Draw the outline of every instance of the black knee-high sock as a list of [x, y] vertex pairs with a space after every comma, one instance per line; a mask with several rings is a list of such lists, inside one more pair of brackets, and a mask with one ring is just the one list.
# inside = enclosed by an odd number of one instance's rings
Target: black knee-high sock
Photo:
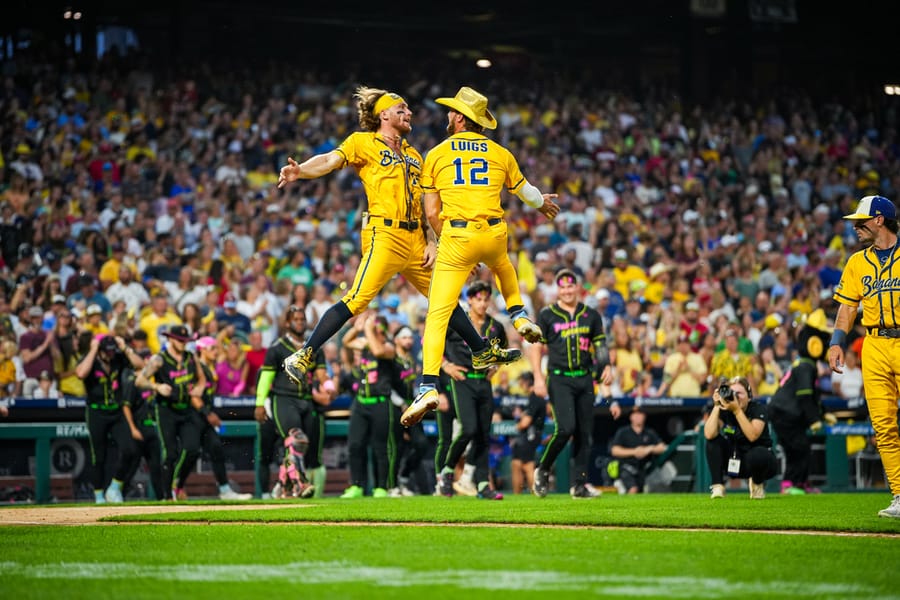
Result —
[[341, 300], [333, 305], [323, 314], [305, 345], [316, 351], [338, 332], [341, 328], [353, 315], [347, 306]]
[[464, 311], [458, 303], [450, 316], [449, 326], [461, 336], [467, 344], [473, 353], [483, 350], [487, 347], [485, 341], [473, 325]]

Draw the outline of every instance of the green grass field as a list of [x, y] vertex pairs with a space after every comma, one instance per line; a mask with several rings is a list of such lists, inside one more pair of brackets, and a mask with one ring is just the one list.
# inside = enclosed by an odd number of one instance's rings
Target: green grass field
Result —
[[596, 500], [575, 501], [562, 495], [542, 499], [518, 495], [497, 503], [470, 498], [336, 499], [288, 502], [275, 509], [246, 504], [246, 510], [217, 510], [224, 503], [212, 502], [201, 513], [155, 514], [156, 505], [146, 504], [147, 514], [111, 518], [117, 526], [5, 526], [0, 529], [0, 598], [429, 598], [574, 598], [583, 596], [665, 598], [900, 598], [900, 521], [878, 518], [877, 511], [889, 504], [888, 494], [828, 494], [800, 497], [775, 495], [756, 503], [737, 491], [717, 502], [697, 493], [624, 497], [608, 495]]

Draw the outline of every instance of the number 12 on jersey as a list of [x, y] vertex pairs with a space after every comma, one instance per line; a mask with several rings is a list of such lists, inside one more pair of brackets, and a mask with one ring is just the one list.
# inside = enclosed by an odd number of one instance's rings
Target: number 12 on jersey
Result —
[[468, 161], [468, 182], [464, 177], [464, 167], [462, 158], [457, 158], [453, 161], [456, 171], [456, 176], [453, 182], [454, 185], [489, 185], [489, 179], [485, 175], [488, 171], [488, 161], [482, 158], [473, 158]]

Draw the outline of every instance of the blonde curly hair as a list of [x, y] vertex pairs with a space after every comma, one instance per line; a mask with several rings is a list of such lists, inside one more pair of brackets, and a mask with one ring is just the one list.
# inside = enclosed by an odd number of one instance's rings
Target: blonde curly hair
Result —
[[359, 86], [354, 93], [354, 97], [357, 102], [358, 121], [361, 128], [366, 131], [375, 132], [380, 128], [380, 116], [373, 113], [374, 106], [378, 99], [388, 92], [382, 89], [374, 88], [363, 86]]

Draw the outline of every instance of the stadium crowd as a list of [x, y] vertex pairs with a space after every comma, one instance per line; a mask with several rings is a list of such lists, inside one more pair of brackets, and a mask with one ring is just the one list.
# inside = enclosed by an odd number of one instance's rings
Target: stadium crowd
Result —
[[[138, 350], [158, 351], [170, 326], [183, 323], [193, 335], [220, 339], [218, 394], [252, 394], [266, 348], [278, 337], [287, 305], [304, 306], [310, 329], [352, 281], [359, 261], [358, 223], [365, 208], [364, 190], [351, 170], [277, 190], [278, 170], [290, 156], [300, 159], [335, 148], [357, 125], [350, 94], [355, 84], [388, 85], [380, 81], [338, 80], [333, 73], [312, 73], [288, 83], [274, 66], [254, 72], [182, 65], [177, 73], [154, 71], [142, 57], [109, 55], [88, 65], [24, 59], [5, 63], [0, 98], [0, 385], [5, 396], [85, 395], [74, 369], [95, 334], [113, 332]], [[551, 81], [534, 93], [508, 80], [483, 85], [499, 122], [496, 137], [518, 157], [524, 174], [541, 189], [558, 193], [562, 211], [552, 223], [511, 195], [506, 198], [512, 257], [530, 315], [556, 300], [554, 273], [565, 266], [583, 278], [586, 302], [605, 316], [615, 376], [604, 396], [704, 396], [720, 377], [746, 376], [762, 396], [773, 393], [792, 361], [794, 328], [817, 307], [833, 315], [832, 291], [857, 240], [849, 223], [840, 220], [863, 195], [877, 193], [895, 200], [900, 187], [895, 109], [885, 97], [823, 102], [793, 93], [684, 106], [669, 89], [604, 89], [600, 83]], [[444, 74], [400, 88], [414, 109], [411, 143], [424, 152], [444, 137], [445, 112], [431, 100], [459, 87]], [[421, 338], [426, 301], [400, 278], [391, 281], [375, 306], [393, 331], [407, 325]], [[849, 369], [838, 382], [822, 364], [820, 386], [848, 398], [862, 394], [857, 370]], [[497, 374], [498, 387], [515, 391], [526, 360]], [[339, 335], [325, 352], [336, 363]], [[505, 318], [502, 298], [495, 292], [497, 317]], [[512, 344], [525, 343], [508, 327]]]

